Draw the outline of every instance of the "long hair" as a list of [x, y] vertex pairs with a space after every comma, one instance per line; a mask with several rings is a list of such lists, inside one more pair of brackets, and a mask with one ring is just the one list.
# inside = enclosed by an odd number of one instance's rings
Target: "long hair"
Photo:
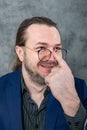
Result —
[[[33, 24], [41, 24], [46, 25], [51, 27], [52, 26], [56, 28], [57, 29], [58, 29], [56, 23], [51, 20], [51, 19], [44, 17], [31, 17], [33, 18], [28, 19], [30, 18], [24, 20], [20, 25], [17, 32], [16, 37], [15, 46], [25, 46], [26, 41], [25, 34], [28, 27]], [[16, 55], [15, 61], [12, 68], [13, 72], [14, 71], [18, 69], [21, 65], [21, 62], [18, 57], [16, 53]]]

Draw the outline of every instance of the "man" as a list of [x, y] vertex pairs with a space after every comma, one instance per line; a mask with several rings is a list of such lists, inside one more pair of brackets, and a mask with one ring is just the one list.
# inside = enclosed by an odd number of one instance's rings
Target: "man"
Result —
[[19, 28], [17, 33], [15, 47], [17, 58], [13, 68], [13, 70], [15, 71], [0, 78], [0, 130], [84, 130], [84, 125], [86, 121], [87, 99], [87, 88], [84, 80], [74, 78], [72, 73], [69, 67], [63, 58], [63, 54], [65, 54], [68, 52], [62, 46], [60, 34], [56, 24], [51, 20], [47, 18], [43, 17], [32, 17], [34, 18], [24, 20], [21, 24]]

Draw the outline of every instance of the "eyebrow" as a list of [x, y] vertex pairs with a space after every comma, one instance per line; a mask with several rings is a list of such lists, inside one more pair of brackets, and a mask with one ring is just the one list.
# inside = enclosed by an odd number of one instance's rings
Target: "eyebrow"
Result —
[[[37, 45], [41, 45], [48, 46], [50, 44], [43, 42], [38, 42]], [[56, 46], [62, 46], [62, 44], [61, 43], [57, 43], [57, 44], [54, 45]]]

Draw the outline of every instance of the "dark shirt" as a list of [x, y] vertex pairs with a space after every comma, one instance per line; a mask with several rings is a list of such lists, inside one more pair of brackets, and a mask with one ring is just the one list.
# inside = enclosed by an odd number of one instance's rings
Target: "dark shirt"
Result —
[[[47, 88], [44, 94], [44, 98], [39, 108], [38, 107], [36, 103], [31, 99], [29, 93], [25, 84], [24, 83], [23, 78], [20, 79], [22, 79], [21, 81], [22, 91], [23, 107], [23, 127], [24, 129], [22, 130], [44, 130], [45, 116], [46, 107], [46, 103], [48, 98], [49, 90], [50, 92], [49, 88]], [[86, 111], [82, 104], [81, 103], [78, 111], [75, 116], [76, 117], [71, 117], [66, 115], [65, 113], [65, 116], [66, 120], [69, 127], [69, 130], [83, 130], [83, 128], [86, 118]]]
[[23, 102], [23, 126], [24, 130], [44, 130], [45, 115], [46, 105], [48, 95], [49, 91], [48, 87], [44, 94], [44, 99], [41, 104], [39, 108], [38, 107], [36, 103], [30, 98], [29, 93], [22, 79], [21, 85], [22, 83], [22, 88]]

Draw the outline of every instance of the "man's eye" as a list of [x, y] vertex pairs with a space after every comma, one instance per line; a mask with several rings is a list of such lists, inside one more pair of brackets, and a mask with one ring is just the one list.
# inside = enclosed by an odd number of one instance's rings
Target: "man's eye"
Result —
[[54, 48], [55, 52], [61, 51], [61, 48], [57, 47]]
[[47, 49], [44, 47], [40, 47], [39, 46], [38, 51], [45, 50]]

